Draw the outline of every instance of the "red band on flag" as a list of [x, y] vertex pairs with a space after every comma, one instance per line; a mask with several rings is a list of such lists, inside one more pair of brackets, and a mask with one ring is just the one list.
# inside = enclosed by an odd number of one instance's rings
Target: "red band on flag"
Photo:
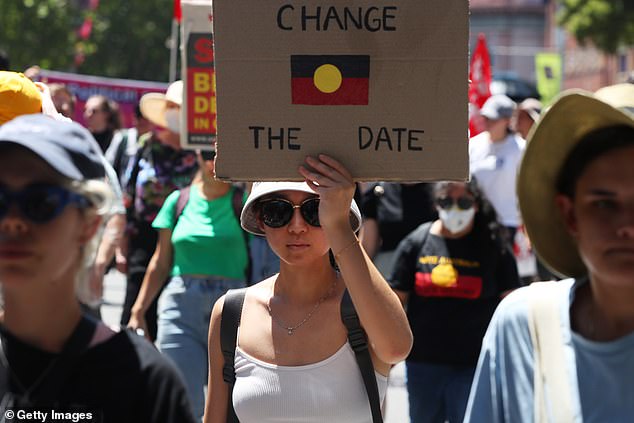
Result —
[[344, 78], [339, 89], [333, 93], [325, 93], [318, 90], [312, 78], [292, 78], [292, 104], [319, 105], [368, 105], [368, 90], [369, 80], [366, 78]]
[[427, 273], [417, 272], [415, 276], [415, 291], [417, 295], [425, 297], [445, 297], [460, 298], [475, 299], [480, 297], [482, 286], [482, 278], [478, 276], [473, 276], [459, 275], [455, 283], [448, 286], [441, 286], [432, 282], [431, 274]]

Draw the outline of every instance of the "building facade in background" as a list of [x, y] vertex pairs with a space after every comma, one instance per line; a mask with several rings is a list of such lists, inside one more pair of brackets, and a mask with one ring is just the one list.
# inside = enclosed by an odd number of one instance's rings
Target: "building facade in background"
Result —
[[536, 80], [535, 63], [535, 55], [541, 52], [557, 53], [561, 55], [563, 68], [562, 89], [573, 88], [582, 88], [593, 91], [603, 86], [626, 81], [634, 69], [634, 46], [621, 49], [617, 55], [606, 55], [590, 45], [582, 46], [567, 32], [556, 26], [556, 2], [552, 0], [470, 0], [470, 44], [473, 50], [479, 33], [484, 33], [487, 39], [494, 75], [501, 77], [514, 77], [534, 84]]

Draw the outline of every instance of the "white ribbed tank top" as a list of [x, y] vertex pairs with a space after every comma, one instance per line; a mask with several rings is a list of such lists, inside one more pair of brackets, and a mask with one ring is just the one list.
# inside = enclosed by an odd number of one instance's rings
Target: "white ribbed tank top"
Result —
[[[350, 345], [347, 341], [336, 353], [322, 361], [313, 364], [298, 366], [280, 366], [264, 362], [245, 353], [240, 347], [236, 347], [235, 360], [236, 379], [232, 399], [237, 416], [241, 423], [272, 423], [276, 422], [295, 423], [372, 423], [369, 403], [360, 372]], [[388, 379], [375, 371], [381, 403], [385, 397]]]

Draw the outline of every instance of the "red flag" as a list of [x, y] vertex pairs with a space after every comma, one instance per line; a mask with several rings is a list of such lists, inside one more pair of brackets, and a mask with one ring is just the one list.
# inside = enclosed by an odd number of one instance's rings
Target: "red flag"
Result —
[[492, 79], [491, 74], [490, 58], [486, 43], [485, 34], [479, 33], [477, 44], [471, 59], [469, 80], [471, 80], [469, 91], [469, 99], [471, 103], [481, 108], [485, 101], [491, 95], [489, 87]]
[[180, 23], [182, 19], [182, 15], [181, 2], [180, 0], [174, 0], [173, 7], [173, 19]]
[[85, 40], [89, 38], [92, 31], [93, 24], [93, 20], [91, 16], [87, 16], [81, 26], [78, 30], [78, 34], [80, 38]]
[[486, 44], [486, 39], [484, 34], [480, 32], [476, 46], [471, 58], [469, 80], [470, 78], [469, 95], [469, 102], [473, 105], [475, 110], [470, 115], [470, 125], [471, 137], [484, 130], [479, 113], [480, 109], [487, 99], [491, 96], [490, 85], [492, 79], [489, 53]]

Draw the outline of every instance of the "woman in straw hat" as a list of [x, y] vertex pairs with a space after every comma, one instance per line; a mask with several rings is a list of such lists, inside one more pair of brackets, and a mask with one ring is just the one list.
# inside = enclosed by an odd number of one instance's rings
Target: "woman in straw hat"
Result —
[[[180, 143], [180, 112], [183, 96], [183, 81], [176, 81], [169, 85], [166, 93], [147, 93], [140, 99], [140, 111], [156, 127], [152, 132], [140, 137], [136, 155], [129, 165], [126, 188], [128, 212], [127, 240], [125, 244], [127, 275], [126, 293], [121, 320], [122, 325], [128, 324], [131, 313], [131, 309], [138, 295], [146, 270], [156, 246], [158, 235], [152, 224], [168, 195], [175, 190], [189, 186], [198, 168], [195, 152], [182, 150]], [[157, 328], [157, 303], [155, 300], [148, 308], [145, 316], [150, 339], [155, 339]]]
[[[232, 396], [223, 378], [223, 357], [220, 338], [221, 317], [227, 295], [217, 302], [212, 313], [209, 341], [210, 363], [209, 388], [205, 414], [205, 422], [226, 422], [234, 409], [240, 422], [300, 421], [305, 422], [371, 422], [372, 418], [367, 394], [340, 314], [340, 305], [344, 291], [348, 290], [367, 336], [371, 357], [369, 379], [378, 383], [375, 412], [387, 387], [387, 375], [391, 365], [405, 359], [411, 347], [412, 338], [407, 319], [398, 299], [360, 246], [355, 233], [361, 223], [360, 213], [353, 199], [355, 184], [345, 166], [327, 156], [321, 154], [318, 158], [308, 157], [299, 171], [305, 182], [263, 182], [254, 184], [241, 215], [242, 228], [254, 234], [264, 236], [281, 261], [279, 273], [247, 289], [242, 310], [236, 348], [229, 364], [235, 364], [235, 383]], [[336, 266], [331, 265], [329, 251], [332, 251]]]
[[634, 413], [634, 165], [634, 116], [627, 109], [634, 105], [634, 85], [624, 84], [600, 90], [594, 95], [579, 90], [563, 94], [544, 115], [534, 131], [523, 160], [518, 179], [519, 202], [528, 233], [539, 256], [555, 273], [571, 278], [559, 282], [539, 283], [513, 292], [498, 307], [484, 339], [467, 411], [465, 422], [630, 422]]
[[[59, 122], [41, 114], [18, 117], [0, 127], [0, 281], [5, 309], [0, 324], [0, 415], [8, 421], [33, 419], [36, 410], [44, 414], [40, 421], [141, 422], [194, 422], [184, 388], [173, 366], [142, 338], [128, 331], [114, 332], [102, 323], [82, 313], [76, 291], [81, 281], [86, 278], [99, 240], [96, 234], [108, 212], [112, 193], [103, 180], [105, 173], [99, 146], [86, 129], [75, 123]], [[50, 411], [61, 413], [54, 417]]]

